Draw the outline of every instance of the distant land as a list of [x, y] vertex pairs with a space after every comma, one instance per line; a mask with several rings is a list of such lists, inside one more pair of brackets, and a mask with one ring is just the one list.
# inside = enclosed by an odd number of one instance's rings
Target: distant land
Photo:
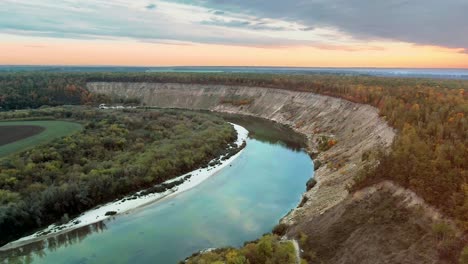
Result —
[[468, 79], [468, 69], [450, 69], [424, 68], [332, 68], [310, 67], [234, 67], [212, 66], [199, 66], [155, 67], [138, 67], [116, 66], [11, 66], [5, 65], [0, 67], [0, 72], [36, 71], [53, 72], [181, 72], [238, 73], [261, 73], [284, 74], [328, 74], [356, 76], [371, 76], [394, 77], [421, 78], [456, 79]]

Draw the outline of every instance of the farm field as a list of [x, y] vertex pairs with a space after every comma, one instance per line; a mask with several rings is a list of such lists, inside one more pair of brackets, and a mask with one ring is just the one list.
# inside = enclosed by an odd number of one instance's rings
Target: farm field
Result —
[[35, 135], [40, 133], [45, 130], [45, 128], [40, 126], [27, 126], [18, 125], [16, 126], [0, 126], [0, 146], [15, 142]]
[[0, 122], [0, 159], [8, 155], [22, 151], [40, 144], [47, 143], [57, 138], [65, 136], [82, 129], [81, 125], [77, 123], [62, 121], [46, 121], [10, 121]]

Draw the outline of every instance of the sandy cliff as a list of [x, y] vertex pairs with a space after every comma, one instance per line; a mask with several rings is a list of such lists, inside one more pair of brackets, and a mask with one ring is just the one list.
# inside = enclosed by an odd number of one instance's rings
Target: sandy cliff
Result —
[[[326, 135], [337, 140], [337, 144], [329, 150], [320, 154], [317, 159], [330, 163], [330, 166], [322, 166], [314, 173], [318, 185], [305, 194], [308, 198], [308, 202], [302, 207], [295, 210], [284, 220], [291, 224], [303, 217], [322, 212], [343, 200], [347, 195], [346, 187], [351, 181], [361, 164], [362, 152], [377, 148], [388, 147], [391, 143], [395, 134], [392, 128], [379, 118], [377, 109], [367, 105], [353, 103], [345, 100], [303, 92], [299, 92], [275, 89], [244, 87], [234, 87], [219, 85], [142, 83], [89, 83], [88, 87], [92, 92], [131, 97], [141, 98], [143, 103], [149, 106], [202, 109], [250, 115], [264, 118], [288, 125], [308, 137], [309, 151], [314, 152], [316, 147], [316, 139], [322, 135]], [[239, 100], [249, 100], [248, 104], [233, 104], [228, 102], [233, 98]], [[338, 168], [330, 168], [342, 164]]]
[[[359, 193], [349, 194], [346, 188], [364, 165], [373, 163], [372, 158], [362, 158], [377, 149], [389, 149], [396, 132], [380, 118], [377, 109], [368, 105], [359, 104], [336, 98], [309, 93], [267, 88], [215, 85], [159, 83], [88, 83], [88, 89], [93, 92], [114, 95], [140, 98], [145, 105], [163, 107], [195, 109], [201, 109], [257, 116], [288, 125], [298, 132], [307, 136], [309, 153], [317, 152], [317, 139], [323, 136], [335, 139], [337, 143], [330, 149], [322, 152], [315, 158], [324, 164], [315, 172], [316, 186], [304, 194], [306, 202], [289, 213], [282, 221], [291, 226], [287, 235], [299, 237], [302, 232], [310, 236], [320, 236], [320, 246], [310, 249], [323, 253], [317, 258], [326, 263], [372, 263], [383, 259], [385, 263], [399, 263], [408, 256], [412, 263], [432, 263], [435, 254], [433, 249], [424, 237], [430, 236], [431, 218], [418, 223], [419, 214], [409, 213], [412, 207], [400, 202], [398, 194], [402, 192], [390, 188], [373, 187], [372, 192], [366, 191], [365, 199], [359, 198]], [[370, 222], [366, 220], [375, 213], [382, 211], [380, 215], [385, 214], [385, 210], [389, 210], [389, 206], [393, 206], [395, 210], [407, 216], [396, 226], [386, 232], [380, 226], [385, 224], [388, 219], [384, 217], [377, 217]], [[400, 248], [402, 238], [409, 248]], [[394, 240], [393, 247], [385, 248], [388, 242]], [[404, 236], [405, 232], [414, 231], [411, 236]], [[340, 237], [340, 243], [335, 243], [335, 235]], [[330, 252], [320, 247], [333, 248]], [[383, 202], [387, 207], [378, 208]], [[370, 244], [378, 245], [368, 249]]]

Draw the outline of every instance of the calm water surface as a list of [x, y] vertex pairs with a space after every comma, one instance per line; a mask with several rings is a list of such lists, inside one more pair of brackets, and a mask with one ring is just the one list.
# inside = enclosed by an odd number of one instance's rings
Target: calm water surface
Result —
[[[249, 118], [248, 122], [235, 121], [252, 131], [252, 137], [248, 139], [247, 146], [242, 154], [228, 167], [198, 186], [182, 194], [145, 207], [129, 214], [76, 230], [60, 236], [36, 243], [8, 252], [10, 260], [15, 259], [14, 254], [21, 261], [36, 263], [176, 263], [195, 252], [207, 248], [227, 246], [240, 246], [246, 241], [253, 240], [272, 229], [279, 219], [299, 203], [307, 181], [313, 173], [313, 165], [308, 155], [298, 147], [299, 142], [288, 142], [281, 138], [290, 139], [296, 137], [292, 132], [268, 122], [256, 122]], [[0, 253], [5, 258], [5, 253]]]

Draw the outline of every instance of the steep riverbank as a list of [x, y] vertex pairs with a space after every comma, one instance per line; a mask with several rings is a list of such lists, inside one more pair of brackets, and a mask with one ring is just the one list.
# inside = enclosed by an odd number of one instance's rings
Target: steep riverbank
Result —
[[[439, 215], [422, 200], [409, 190], [403, 190], [392, 183], [378, 184], [362, 191], [350, 194], [347, 188], [366, 166], [376, 166], [377, 151], [388, 151], [396, 132], [380, 117], [376, 108], [336, 98], [309, 93], [267, 88], [214, 85], [160, 83], [96, 83], [87, 84], [88, 89], [93, 92], [141, 99], [143, 104], [148, 106], [199, 109], [255, 116], [285, 124], [307, 137], [308, 151], [314, 159], [316, 167], [315, 177], [316, 185], [306, 192], [300, 205], [282, 219], [282, 223], [290, 227], [285, 235], [306, 241], [308, 258], [327, 263], [348, 263], [352, 262], [371, 263], [382, 261], [386, 263], [398, 263], [405, 259], [406, 255], [411, 256], [409, 263], [452, 263], [454, 254], [447, 250], [441, 241], [434, 238], [433, 227], [440, 224]], [[418, 202], [418, 207], [407, 203], [409, 197]], [[319, 245], [310, 241], [318, 237]], [[386, 246], [389, 241], [393, 241], [391, 247]], [[365, 199], [357, 199], [363, 194]], [[448, 256], [445, 261], [444, 254]]]
[[354, 103], [341, 99], [309, 93], [256, 87], [233, 87], [221, 85], [175, 84], [147, 83], [88, 83], [88, 89], [93, 92], [136, 98], [140, 98], [145, 105], [150, 106], [200, 109], [256, 116], [264, 118], [290, 126], [294, 130], [307, 136], [308, 142], [308, 151], [313, 154], [318, 148], [318, 140], [323, 136], [336, 140], [336, 145], [326, 151], [321, 152], [315, 159], [324, 164], [314, 173], [317, 185], [306, 193], [307, 201], [302, 206], [292, 211], [283, 221], [291, 225], [301, 220], [323, 212], [344, 200], [348, 194], [346, 188], [352, 181], [356, 174], [368, 161], [362, 161], [362, 153], [389, 147], [396, 133], [379, 117], [377, 109], [368, 105]]
[[389, 181], [384, 181], [350, 194], [340, 203], [321, 214], [312, 216], [291, 227], [287, 232], [287, 236], [301, 238], [302, 257], [306, 257], [314, 263], [364, 263], [368, 264], [381, 263], [402, 263], [406, 264], [421, 263], [458, 263], [458, 258], [455, 253], [460, 242], [450, 239], [450, 230], [457, 230], [453, 224], [443, 221], [442, 216], [436, 209], [428, 205], [412, 191], [402, 188]]

